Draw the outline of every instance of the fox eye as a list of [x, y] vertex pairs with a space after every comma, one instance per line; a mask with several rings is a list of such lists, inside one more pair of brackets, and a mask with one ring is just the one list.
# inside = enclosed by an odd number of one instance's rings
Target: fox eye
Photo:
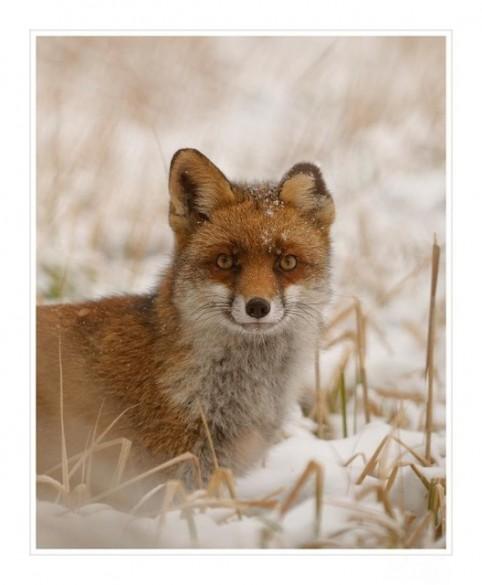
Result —
[[282, 270], [285, 271], [290, 271], [294, 269], [297, 265], [297, 258], [293, 255], [285, 255], [287, 256], [282, 256], [279, 261], [279, 265]]
[[232, 256], [225, 254], [219, 254], [216, 260], [216, 263], [218, 267], [224, 270], [228, 270], [232, 268], [234, 265], [234, 260]]

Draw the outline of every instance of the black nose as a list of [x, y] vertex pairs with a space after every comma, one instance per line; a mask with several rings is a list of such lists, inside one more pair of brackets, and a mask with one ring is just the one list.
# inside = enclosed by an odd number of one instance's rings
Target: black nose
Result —
[[270, 303], [264, 299], [259, 297], [255, 297], [250, 299], [246, 305], [246, 311], [249, 316], [258, 319], [265, 317], [270, 311]]

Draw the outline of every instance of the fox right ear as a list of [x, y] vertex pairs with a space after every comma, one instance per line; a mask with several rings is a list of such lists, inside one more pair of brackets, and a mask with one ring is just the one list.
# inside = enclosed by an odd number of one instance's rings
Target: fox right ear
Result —
[[198, 225], [209, 218], [211, 213], [217, 208], [234, 202], [235, 198], [230, 183], [221, 171], [205, 156], [196, 149], [180, 149], [174, 155], [171, 162], [169, 178], [170, 202], [169, 221], [179, 243], [184, 242], [188, 235], [194, 231]]
[[330, 226], [333, 223], [335, 215], [335, 209], [332, 197], [325, 185], [320, 169], [316, 165], [309, 163], [298, 163], [289, 170], [282, 179], [280, 184], [279, 191], [280, 199], [289, 205], [297, 208], [316, 223], [322, 227]]

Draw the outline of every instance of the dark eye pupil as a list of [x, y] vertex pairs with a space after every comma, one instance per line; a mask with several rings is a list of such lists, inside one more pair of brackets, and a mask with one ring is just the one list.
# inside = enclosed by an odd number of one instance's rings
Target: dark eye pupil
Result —
[[294, 269], [297, 263], [297, 261], [296, 257], [292, 255], [287, 255], [289, 256], [284, 256], [281, 260], [280, 264], [282, 269], [286, 270], [290, 270]]
[[217, 259], [217, 264], [219, 267], [223, 269], [227, 269], [231, 267], [233, 263], [231, 257], [225, 254], [220, 254]]

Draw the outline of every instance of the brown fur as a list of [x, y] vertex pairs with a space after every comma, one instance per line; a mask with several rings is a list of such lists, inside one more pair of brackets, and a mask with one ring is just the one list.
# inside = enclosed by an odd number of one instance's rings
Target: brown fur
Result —
[[[313, 295], [324, 295], [328, 279], [329, 257], [329, 229], [333, 216], [333, 204], [316, 167], [303, 165], [276, 185], [253, 186], [230, 183], [211, 162], [195, 150], [182, 150], [173, 157], [170, 180], [171, 201], [170, 222], [176, 237], [176, 249], [172, 265], [152, 295], [124, 296], [83, 303], [39, 307], [37, 318], [37, 463], [40, 474], [60, 461], [60, 389], [62, 385], [68, 456], [82, 451], [98, 416], [98, 434], [122, 412], [126, 411], [109, 435], [130, 438], [135, 448], [136, 471], [189, 451], [200, 456], [204, 479], [209, 475], [213, 465], [198, 405], [204, 408], [220, 462], [240, 473], [258, 460], [280, 429], [290, 395], [288, 390], [301, 336], [295, 329], [268, 336], [245, 336], [214, 328], [200, 317], [190, 318], [188, 299], [193, 295], [194, 308], [207, 283], [219, 285], [245, 298], [282, 296], [289, 286], [302, 284]], [[299, 259], [295, 269], [286, 273], [277, 268], [278, 256], [291, 253]], [[235, 255], [238, 265], [230, 271], [219, 269], [215, 260], [220, 253]], [[181, 476], [190, 478], [184, 465]], [[319, 327], [315, 317], [312, 328]], [[323, 184], [323, 192], [315, 192]]]

